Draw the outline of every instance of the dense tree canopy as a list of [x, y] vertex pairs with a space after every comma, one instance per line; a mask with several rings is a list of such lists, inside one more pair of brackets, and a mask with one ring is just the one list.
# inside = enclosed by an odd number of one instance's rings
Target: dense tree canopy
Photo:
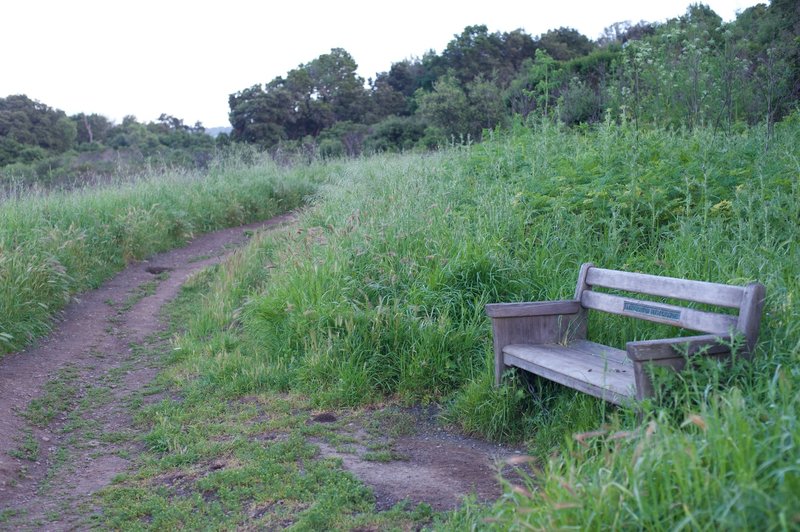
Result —
[[29, 162], [40, 158], [48, 152], [62, 153], [70, 148], [75, 140], [77, 133], [75, 124], [63, 112], [31, 99], [24, 95], [13, 95], [6, 98], [0, 98], [0, 166], [17, 161]]
[[275, 78], [264, 86], [257, 85], [231, 95], [229, 99], [233, 139], [270, 146], [287, 139], [301, 139], [306, 136], [317, 137], [324, 129], [343, 121], [361, 122], [368, 113], [369, 94], [363, 79], [356, 74], [357, 64], [345, 50], [337, 48], [289, 72], [286, 77]]
[[[800, 91], [800, 3], [793, 0], [776, 0], [743, 10], [734, 22], [726, 23], [707, 5], [694, 4], [682, 15], [660, 24], [621, 22], [610, 25], [595, 42], [571, 28], [561, 27], [534, 37], [520, 30], [491, 33], [485, 25], [470, 25], [452, 39], [440, 54], [432, 51], [396, 62], [366, 82], [357, 73], [357, 63], [347, 51], [338, 47], [270, 81], [245, 88], [229, 96], [231, 135], [218, 138], [219, 143], [238, 141], [281, 152], [320, 153], [327, 156], [360, 154], [367, 150], [400, 150], [435, 147], [446, 143], [478, 140], [484, 131], [507, 123], [513, 117], [543, 117], [573, 126], [608, 119], [633, 121], [637, 127], [652, 124], [677, 128], [703, 126], [733, 128], [743, 124], [765, 123], [770, 132], [773, 124], [796, 109]], [[165, 113], [155, 122], [143, 125], [130, 116], [117, 126], [96, 113], [71, 116], [21, 95], [0, 98], [0, 167], [14, 163], [52, 167], [52, 158], [77, 151], [84, 160], [109, 148], [142, 159], [153, 157], [182, 164], [204, 164], [215, 144], [197, 123], [192, 127]]]
[[155, 122], [141, 124], [132, 116], [125, 117], [120, 125], [116, 125], [102, 115], [81, 113], [72, 116], [23, 95], [12, 95], [0, 100], [0, 179], [7, 175], [16, 178], [39, 180], [86, 174], [107, 174], [119, 171], [121, 163], [134, 169], [149, 161], [192, 166], [205, 164], [213, 154], [215, 140], [204, 133], [204, 127], [199, 123], [189, 127], [180, 119], [165, 113]]
[[[286, 147], [315, 138], [326, 143], [325, 153], [361, 153], [361, 149], [329, 149], [335, 142], [353, 144], [352, 133], [347, 139], [339, 134], [361, 124], [357, 138], [373, 149], [408, 149], [411, 145], [430, 146], [462, 139], [479, 139], [483, 130], [504, 124], [512, 116], [544, 116], [569, 124], [591, 123], [608, 117], [633, 120], [638, 125], [649, 123], [678, 127], [705, 125], [731, 127], [738, 122], [771, 124], [792, 111], [800, 95], [799, 4], [790, 0], [776, 0], [768, 6], [761, 4], [743, 11], [735, 22], [725, 23], [708, 5], [691, 5], [684, 14], [662, 24], [619, 22], [611, 25], [595, 43], [572, 28], [560, 27], [533, 38], [521, 30], [491, 33], [485, 25], [468, 26], [453, 38], [439, 55], [432, 51], [419, 58], [406, 59], [392, 64], [388, 71], [378, 73], [366, 88], [356, 73], [355, 61], [344, 50], [336, 49], [264, 85], [257, 85], [230, 96], [233, 138], [271, 148], [279, 144]], [[350, 126], [337, 127], [343, 121]]]

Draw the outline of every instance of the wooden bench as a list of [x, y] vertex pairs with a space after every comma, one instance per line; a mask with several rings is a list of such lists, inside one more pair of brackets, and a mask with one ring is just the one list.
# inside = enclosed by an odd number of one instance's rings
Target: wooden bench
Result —
[[[730, 355], [732, 335], [742, 334], [744, 340], [739, 355], [749, 357], [756, 343], [766, 288], [760, 283], [736, 286], [597, 268], [587, 262], [580, 270], [574, 299], [528, 303], [502, 303], [486, 305], [486, 312], [492, 319], [494, 344], [496, 385], [500, 384], [503, 373], [510, 367], [516, 367], [616, 404], [627, 404], [653, 395], [653, 386], [646, 367], [650, 364], [683, 370], [687, 355], [701, 355], [722, 358]], [[587, 340], [587, 316], [590, 309], [674, 326], [704, 333], [698, 336], [627, 342], [625, 351]], [[620, 292], [674, 299], [736, 309], [737, 315], [712, 312], [629, 297]]]

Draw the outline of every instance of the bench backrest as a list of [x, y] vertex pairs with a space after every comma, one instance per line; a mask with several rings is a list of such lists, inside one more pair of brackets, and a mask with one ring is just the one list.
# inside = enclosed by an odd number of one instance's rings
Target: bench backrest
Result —
[[[736, 330], [745, 336], [748, 351], [752, 350], [758, 335], [761, 313], [765, 296], [765, 287], [759, 283], [752, 283], [745, 286], [737, 286], [597, 268], [589, 263], [583, 265], [579, 275], [575, 298], [586, 309], [593, 309], [712, 334], [726, 335]], [[595, 291], [595, 286], [633, 293], [737, 309], [738, 315], [711, 312]]]

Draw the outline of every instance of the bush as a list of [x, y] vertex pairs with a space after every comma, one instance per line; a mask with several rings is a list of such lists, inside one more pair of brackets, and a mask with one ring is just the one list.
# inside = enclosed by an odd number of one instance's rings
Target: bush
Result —
[[414, 148], [425, 133], [425, 126], [417, 119], [413, 117], [405, 117], [389, 116], [372, 127], [372, 132], [366, 140], [366, 151], [373, 153], [406, 151]]

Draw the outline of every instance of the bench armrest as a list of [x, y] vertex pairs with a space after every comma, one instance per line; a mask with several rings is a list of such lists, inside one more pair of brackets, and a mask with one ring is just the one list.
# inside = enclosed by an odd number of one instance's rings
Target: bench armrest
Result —
[[527, 302], [523, 303], [504, 303], [486, 304], [485, 311], [488, 316], [492, 318], [508, 318], [552, 315], [575, 314], [581, 310], [580, 302], [576, 300], [562, 300], [558, 301]]
[[486, 305], [485, 312], [491, 318], [495, 359], [495, 384], [499, 385], [505, 368], [503, 348], [508, 345], [517, 344], [534, 344], [557, 343], [565, 340], [567, 336], [585, 338], [586, 330], [586, 321], [579, 300], [562, 300], [524, 303], [499, 303]]
[[669, 359], [682, 357], [684, 353], [691, 355], [701, 352], [705, 355], [718, 355], [730, 353], [731, 335], [718, 335], [708, 334], [704, 335], [676, 338], [629, 342], [626, 345], [628, 357], [635, 362]]

